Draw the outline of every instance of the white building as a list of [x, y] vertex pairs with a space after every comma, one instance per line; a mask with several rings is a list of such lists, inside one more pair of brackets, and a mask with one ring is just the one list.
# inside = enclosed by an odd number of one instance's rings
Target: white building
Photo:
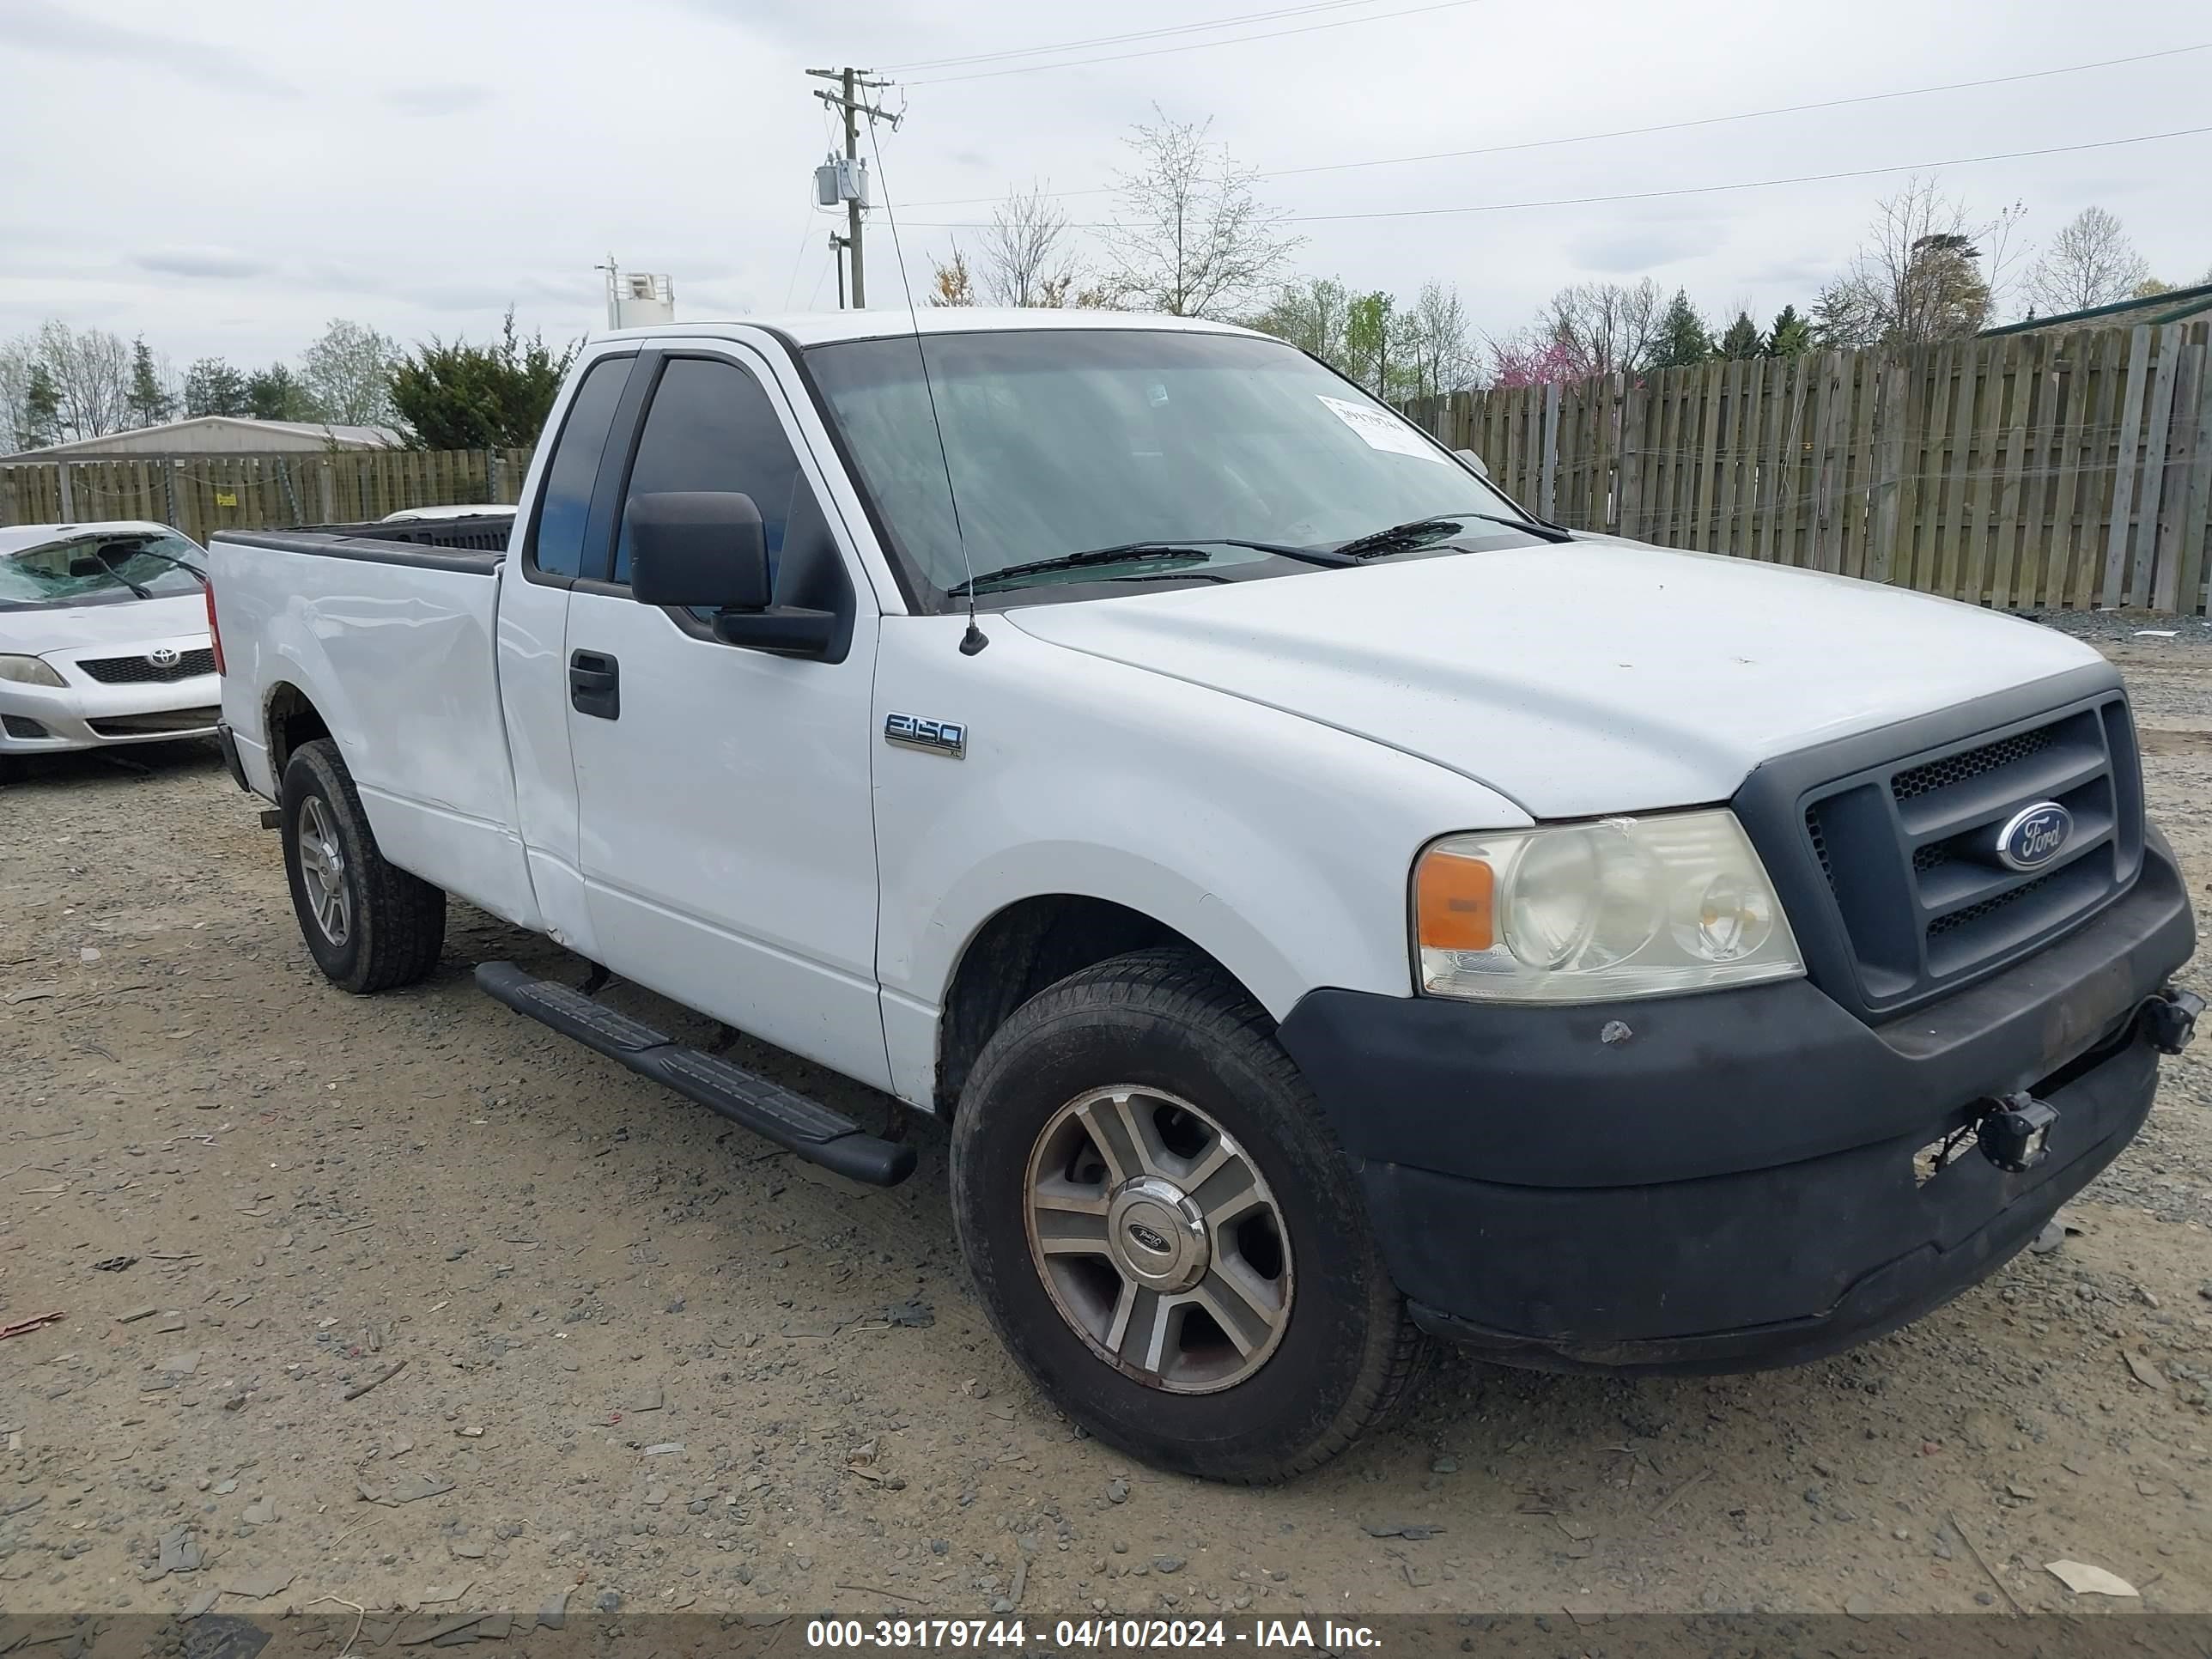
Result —
[[241, 416], [205, 416], [56, 444], [3, 457], [0, 460], [36, 462], [116, 456], [162, 456], [283, 452], [319, 453], [333, 448], [354, 450], [400, 447], [402, 435], [389, 428], [263, 420]]

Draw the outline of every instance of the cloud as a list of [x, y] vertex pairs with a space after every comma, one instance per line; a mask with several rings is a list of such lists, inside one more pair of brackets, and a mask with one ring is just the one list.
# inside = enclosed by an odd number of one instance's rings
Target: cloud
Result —
[[198, 87], [254, 91], [274, 96], [297, 97], [300, 88], [253, 66], [231, 50], [199, 40], [116, 26], [85, 18], [44, 0], [14, 0], [6, 25], [9, 44], [63, 56], [148, 65], [177, 73]]
[[1645, 225], [1615, 225], [1581, 237], [1570, 245], [1570, 252], [1583, 268], [1609, 274], [1644, 272], [1711, 249], [1717, 239], [1711, 227], [1688, 223], [1670, 222]]
[[227, 248], [207, 246], [167, 246], [131, 256], [131, 262], [145, 270], [159, 274], [196, 277], [243, 278], [263, 275], [271, 268], [266, 262]]
[[451, 116], [477, 109], [491, 102], [498, 94], [493, 88], [479, 85], [457, 83], [418, 85], [388, 89], [378, 94], [381, 103], [410, 114], [428, 117]]

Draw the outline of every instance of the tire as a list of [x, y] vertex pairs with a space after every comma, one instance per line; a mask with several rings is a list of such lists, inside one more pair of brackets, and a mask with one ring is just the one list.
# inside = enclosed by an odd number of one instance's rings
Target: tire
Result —
[[353, 994], [368, 994], [419, 981], [435, 969], [445, 938], [445, 891], [388, 864], [380, 854], [356, 787], [333, 741], [319, 739], [301, 744], [287, 761], [279, 790], [283, 857], [295, 914], [309, 953], [329, 981]]
[[[955, 1115], [951, 1144], [952, 1206], [962, 1248], [994, 1328], [1040, 1388], [1091, 1434], [1145, 1462], [1204, 1479], [1258, 1485], [1292, 1479], [1334, 1456], [1395, 1406], [1416, 1373], [1424, 1345], [1384, 1267], [1350, 1165], [1265, 1012], [1213, 966], [1186, 951], [1158, 950], [1119, 956], [1059, 981], [1018, 1009], [984, 1046]], [[1151, 1202], [1129, 1170], [1138, 1165], [1190, 1176], [1185, 1206]], [[1138, 1154], [1127, 1133], [1132, 1111], [1151, 1124], [1152, 1152]], [[1146, 1301], [1128, 1263], [1171, 1277]], [[1238, 1315], [1244, 1340], [1233, 1344], [1213, 1308]], [[1198, 1302], [1203, 1316], [1167, 1309], [1169, 1325], [1158, 1322], [1163, 1304]], [[1261, 1293], [1229, 1297], [1220, 1276], [1240, 1279]], [[1065, 1217], [1060, 1205], [1097, 1206], [1099, 1212]], [[1111, 1169], [1100, 1148], [1112, 1141], [1120, 1155]], [[1243, 1205], [1243, 1220], [1216, 1218]]]

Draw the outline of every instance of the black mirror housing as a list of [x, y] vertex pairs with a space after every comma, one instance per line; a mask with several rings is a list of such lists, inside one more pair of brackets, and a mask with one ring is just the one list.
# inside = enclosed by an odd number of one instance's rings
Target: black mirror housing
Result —
[[634, 600], [659, 607], [758, 611], [766, 609], [770, 600], [769, 570], [763, 522], [752, 498], [738, 492], [653, 492], [631, 497], [626, 508], [630, 542], [629, 586]]
[[779, 655], [814, 659], [842, 659], [843, 650], [839, 635], [850, 633], [836, 612], [795, 607], [783, 606], [763, 611], [725, 610], [715, 617], [713, 626], [716, 637], [726, 643]]

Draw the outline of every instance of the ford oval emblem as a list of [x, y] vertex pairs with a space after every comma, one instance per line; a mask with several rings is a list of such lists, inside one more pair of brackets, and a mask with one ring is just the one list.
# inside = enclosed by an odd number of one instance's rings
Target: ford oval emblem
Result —
[[1157, 1255], [1164, 1255], [1171, 1253], [1173, 1247], [1170, 1239], [1159, 1231], [1144, 1223], [1133, 1221], [1128, 1224], [1126, 1230], [1130, 1238], [1146, 1251]]
[[2068, 810], [2054, 801], [2042, 801], [2021, 809], [2005, 822], [1997, 835], [1996, 850], [2001, 861], [2014, 871], [2028, 872], [2045, 866], [2062, 851], [2072, 832], [2073, 820]]

